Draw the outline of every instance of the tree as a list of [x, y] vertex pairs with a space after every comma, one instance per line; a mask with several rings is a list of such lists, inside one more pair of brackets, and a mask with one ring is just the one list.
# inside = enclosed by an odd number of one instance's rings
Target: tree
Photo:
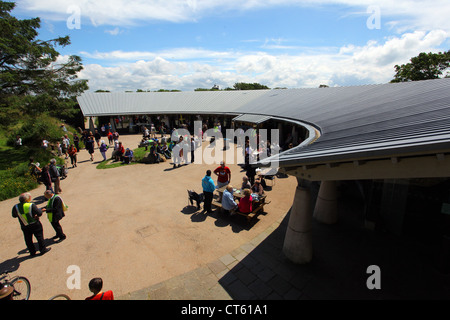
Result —
[[61, 37], [45, 41], [37, 39], [40, 22], [38, 18], [20, 20], [10, 15], [16, 3], [0, 1], [0, 106], [2, 115], [9, 117], [10, 112], [14, 115], [29, 114], [34, 115], [46, 112], [60, 117], [74, 114], [78, 112], [76, 107], [77, 103], [75, 97], [88, 89], [87, 80], [77, 80], [77, 73], [83, 69], [80, 56], [72, 55], [64, 59], [60, 59], [60, 54], [56, 51], [55, 46], [60, 46], [64, 47], [70, 44], [69, 36]]
[[446, 52], [432, 53], [421, 53], [417, 56], [410, 59], [410, 63], [404, 64], [400, 66], [395, 64], [395, 69], [396, 73], [394, 77], [391, 81], [391, 83], [432, 79], [437, 79], [443, 77], [449, 77], [450, 59], [450, 50]]
[[233, 87], [234, 87], [235, 90], [255, 90], [270, 89], [270, 88], [264, 85], [257, 83], [245, 83], [241, 82], [239, 83], [235, 83]]

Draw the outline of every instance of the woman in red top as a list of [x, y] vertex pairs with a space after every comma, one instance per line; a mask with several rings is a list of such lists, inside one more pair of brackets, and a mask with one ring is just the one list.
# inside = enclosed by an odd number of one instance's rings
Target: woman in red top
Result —
[[101, 290], [103, 286], [103, 282], [101, 278], [93, 278], [89, 283], [89, 290], [94, 294], [91, 296], [86, 298], [85, 300], [114, 300], [114, 296], [112, 291], [110, 290], [103, 292]]
[[240, 199], [238, 206], [238, 208], [239, 212], [244, 213], [251, 213], [252, 211], [252, 202], [253, 200], [251, 194], [251, 190], [249, 189], [244, 189], [243, 193], [244, 195], [244, 197]]

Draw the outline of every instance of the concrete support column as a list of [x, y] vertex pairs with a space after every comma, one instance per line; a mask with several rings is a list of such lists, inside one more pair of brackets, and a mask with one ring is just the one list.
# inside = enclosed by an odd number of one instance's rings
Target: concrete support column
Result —
[[338, 218], [338, 205], [337, 185], [336, 181], [322, 181], [321, 184], [315, 206], [313, 217], [318, 221], [322, 223], [329, 224], [333, 224], [337, 222]]
[[298, 178], [298, 185], [295, 194], [294, 201], [291, 210], [288, 226], [286, 233], [283, 247], [283, 251], [287, 258], [293, 262], [299, 264], [304, 264], [310, 262], [312, 258], [312, 215], [311, 196], [309, 188], [304, 186], [304, 181]]
[[134, 124], [133, 117], [130, 116], [129, 119], [129, 133], [134, 133], [134, 127], [133, 129]]

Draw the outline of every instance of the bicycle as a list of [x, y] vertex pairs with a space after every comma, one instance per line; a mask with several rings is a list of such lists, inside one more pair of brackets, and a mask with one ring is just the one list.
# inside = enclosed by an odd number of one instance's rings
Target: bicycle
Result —
[[9, 275], [12, 271], [5, 271], [0, 278], [0, 285], [1, 287], [5, 286], [9, 286], [13, 287], [14, 291], [13, 290], [12, 296], [14, 300], [28, 300], [30, 296], [31, 290], [31, 286], [30, 281], [26, 278], [22, 276], [16, 276], [11, 278]]
[[49, 300], [71, 300], [71, 299], [68, 295], [64, 294], [58, 294], [48, 299]]

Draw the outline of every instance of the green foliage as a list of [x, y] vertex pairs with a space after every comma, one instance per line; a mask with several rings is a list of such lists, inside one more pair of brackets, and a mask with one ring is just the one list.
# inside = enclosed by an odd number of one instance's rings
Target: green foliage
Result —
[[396, 73], [394, 77], [391, 81], [391, 83], [399, 82], [414, 81], [433, 79], [437, 79], [443, 76], [449, 77], [450, 59], [450, 50], [446, 52], [432, 53], [421, 53], [417, 56], [410, 59], [410, 63], [404, 64], [400, 66], [395, 64], [395, 69]]
[[74, 55], [62, 60], [54, 46], [66, 46], [70, 44], [70, 40], [68, 36], [45, 41], [37, 39], [40, 22], [39, 18], [19, 20], [9, 13], [14, 9], [15, 3], [0, 1], [0, 118], [0, 126], [19, 120], [22, 114], [38, 115], [44, 112], [55, 115], [70, 117], [77, 113], [76, 96], [88, 89], [87, 80], [77, 80], [77, 73], [83, 69], [80, 57]]
[[[47, 140], [55, 142], [60, 139], [65, 132], [61, 128], [61, 124], [58, 120], [46, 115], [42, 115], [36, 118], [32, 118], [24, 119], [18, 126], [8, 133], [0, 132], [0, 201], [18, 196], [22, 193], [30, 190], [36, 188], [38, 184], [34, 177], [30, 175], [29, 160], [31, 157], [42, 166], [48, 163], [55, 156], [50, 152], [51, 148], [45, 150], [40, 147], [41, 141], [47, 135]], [[13, 147], [16, 134], [20, 134], [23, 140], [24, 145], [17, 148]], [[70, 126], [66, 126], [68, 130], [68, 136], [72, 139], [71, 133], [74, 129]], [[61, 164], [65, 163], [63, 159], [56, 157], [57, 163]]]
[[8, 145], [13, 146], [15, 141], [16, 135], [20, 135], [22, 139], [23, 144], [31, 148], [39, 148], [43, 139], [53, 142], [60, 141], [65, 132], [61, 128], [61, 123], [56, 120], [56, 119], [44, 114], [36, 118], [26, 118], [18, 129], [12, 132], [8, 138]]
[[17, 169], [11, 168], [6, 170], [0, 170], [0, 201], [12, 198], [17, 196], [24, 192], [31, 190], [37, 187], [38, 185], [37, 181], [30, 175], [29, 171], [22, 175], [18, 175]]
[[235, 90], [257, 90], [270, 89], [270, 88], [264, 85], [257, 83], [245, 83], [241, 82], [239, 83], [235, 83], [234, 86], [233, 86]]

